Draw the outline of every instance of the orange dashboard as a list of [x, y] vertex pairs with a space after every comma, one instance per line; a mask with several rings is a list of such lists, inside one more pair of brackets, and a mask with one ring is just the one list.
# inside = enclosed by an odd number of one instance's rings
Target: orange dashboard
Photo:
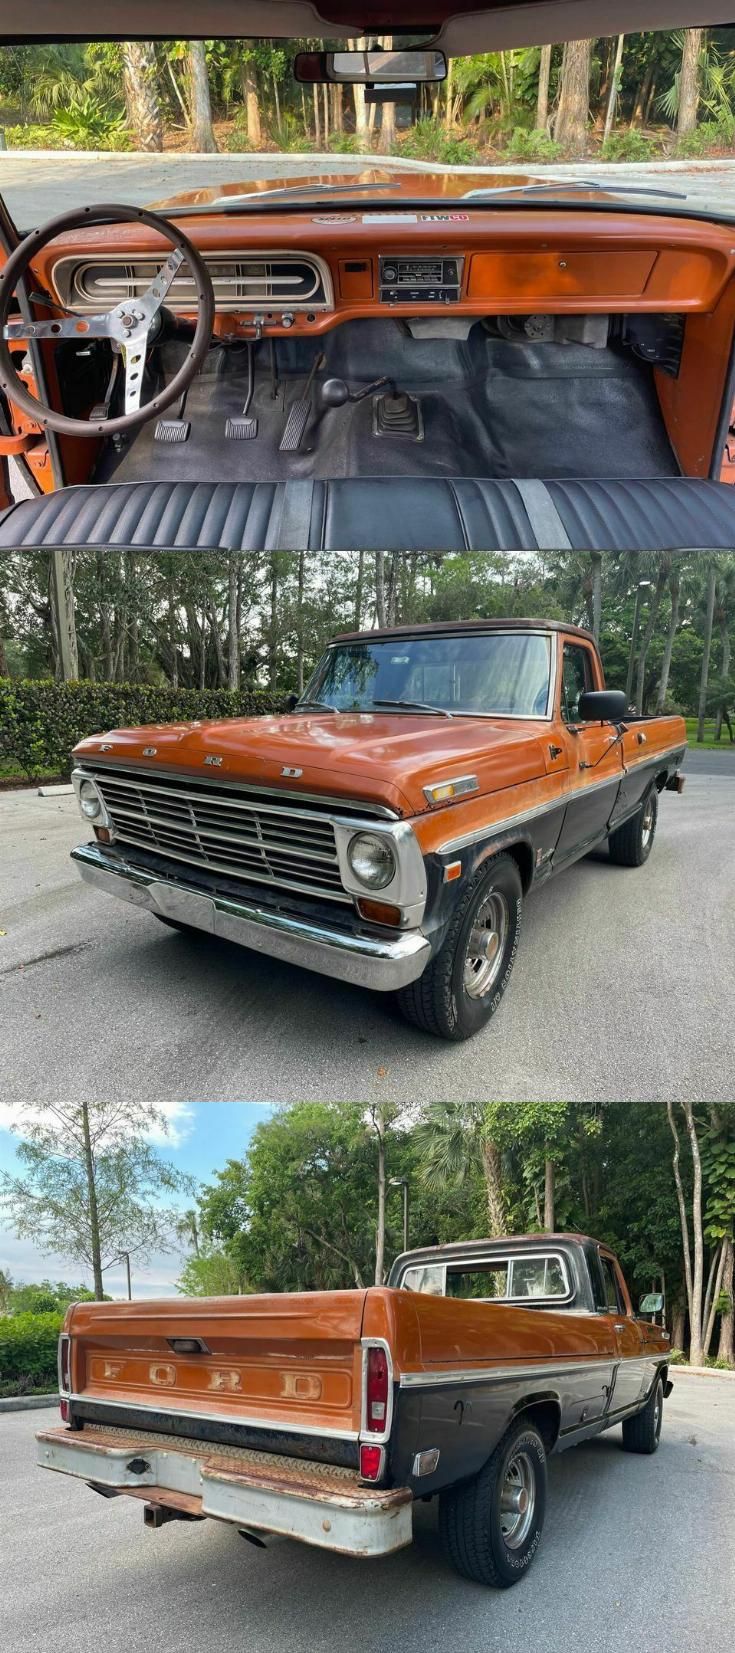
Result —
[[[250, 332], [257, 317], [263, 332], [278, 336], [290, 331], [318, 334], [351, 319], [380, 316], [523, 314], [543, 308], [548, 312], [671, 312], [707, 314], [715, 311], [735, 271], [735, 239], [731, 229], [701, 220], [615, 212], [512, 210], [413, 213], [386, 211], [182, 216], [178, 224], [206, 257], [215, 285], [219, 333]], [[134, 224], [90, 228], [59, 238], [38, 254], [36, 278], [74, 310], [100, 311], [148, 284], [163, 243], [152, 233]], [[194, 313], [193, 294], [184, 271], [169, 293], [171, 307], [184, 315]]]

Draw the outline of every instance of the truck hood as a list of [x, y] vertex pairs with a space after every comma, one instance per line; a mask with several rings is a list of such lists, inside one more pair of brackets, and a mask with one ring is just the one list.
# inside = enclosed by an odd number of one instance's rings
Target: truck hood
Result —
[[[529, 185], [549, 181], [543, 174], [475, 172], [466, 171], [456, 172], [417, 166], [383, 164], [366, 166], [360, 169], [340, 165], [337, 158], [329, 171], [307, 171], [285, 177], [277, 172], [270, 176], [215, 183], [180, 192], [149, 203], [152, 209], [174, 214], [177, 209], [196, 207], [204, 209], [216, 202], [223, 203], [230, 197], [253, 196], [253, 205], [257, 205], [256, 197], [277, 190], [314, 188], [316, 194], [327, 187], [323, 205], [328, 206], [329, 192], [341, 185], [355, 184], [381, 186], [377, 200], [409, 199], [429, 197], [458, 204], [472, 191], [499, 188], [506, 190], [521, 189]], [[354, 210], [357, 215], [371, 201], [367, 190], [365, 196], [356, 194]], [[304, 212], [315, 209], [305, 203]], [[564, 192], [564, 183], [559, 183], [560, 194]], [[581, 198], [577, 189], [575, 199]]]
[[74, 757], [83, 761], [129, 763], [142, 768], [312, 794], [388, 807], [404, 817], [429, 810], [423, 787], [470, 773], [477, 776], [479, 792], [486, 794], [542, 777], [546, 772], [543, 722], [463, 717], [448, 719], [428, 715], [396, 713], [295, 713], [287, 715], [144, 726], [88, 737], [75, 748]]

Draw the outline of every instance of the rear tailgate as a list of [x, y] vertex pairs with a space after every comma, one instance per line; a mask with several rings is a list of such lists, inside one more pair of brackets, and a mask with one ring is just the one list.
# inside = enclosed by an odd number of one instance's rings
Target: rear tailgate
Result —
[[276, 1436], [289, 1436], [280, 1449], [295, 1450], [292, 1436], [302, 1436], [302, 1454], [326, 1457], [333, 1462], [349, 1461], [339, 1443], [357, 1442], [360, 1426], [361, 1386], [361, 1332], [366, 1292], [354, 1291], [106, 1304], [77, 1304], [70, 1310], [64, 1329], [70, 1336], [70, 1401], [72, 1420], [169, 1429], [179, 1435], [200, 1435], [205, 1422], [208, 1439], [257, 1441], [276, 1449]]

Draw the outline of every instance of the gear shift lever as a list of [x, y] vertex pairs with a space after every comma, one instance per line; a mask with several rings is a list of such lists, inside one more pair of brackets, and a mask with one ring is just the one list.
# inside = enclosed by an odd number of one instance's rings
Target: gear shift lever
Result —
[[366, 398], [383, 387], [390, 386], [391, 393], [395, 396], [395, 383], [384, 375], [358, 391], [351, 391], [345, 381], [339, 378], [328, 378], [317, 389], [317, 405], [320, 415], [329, 409], [342, 406], [349, 402], [356, 403]]

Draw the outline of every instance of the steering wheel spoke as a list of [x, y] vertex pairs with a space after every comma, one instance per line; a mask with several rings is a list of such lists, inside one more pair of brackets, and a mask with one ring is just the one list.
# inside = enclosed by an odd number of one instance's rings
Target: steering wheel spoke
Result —
[[[44, 226], [31, 232], [10, 255], [0, 276], [0, 388], [14, 407], [42, 425], [68, 435], [93, 437], [132, 430], [181, 398], [208, 354], [214, 326], [215, 302], [211, 278], [202, 257], [186, 235], [172, 221], [141, 208], [106, 204], [60, 215]], [[46, 320], [9, 318], [13, 298], [44, 248], [61, 234], [98, 225], [107, 228], [118, 223], [142, 227], [169, 243], [171, 250], [142, 294], [132, 294], [100, 316], [65, 312]], [[43, 403], [30, 393], [19, 372], [17, 358], [9, 348], [15, 342], [73, 340], [80, 344], [89, 339], [107, 339], [124, 364], [124, 412], [109, 419], [109, 392], [105, 402], [96, 404], [87, 419], [73, 418]], [[148, 403], [141, 401], [150, 330], [183, 263], [191, 270], [197, 313], [194, 337], [183, 362], [166, 387], [158, 388]], [[34, 291], [32, 301], [57, 307], [55, 298]]]

